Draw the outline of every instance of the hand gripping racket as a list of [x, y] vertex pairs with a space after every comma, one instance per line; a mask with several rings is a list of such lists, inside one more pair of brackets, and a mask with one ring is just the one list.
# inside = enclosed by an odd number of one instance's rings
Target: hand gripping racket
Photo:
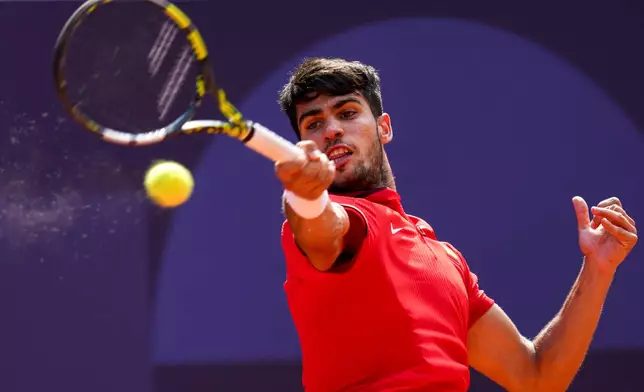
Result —
[[[258, 123], [244, 119], [242, 115], [227, 99], [224, 90], [217, 86], [206, 46], [199, 32], [188, 16], [175, 5], [163, 0], [89, 0], [81, 5], [65, 24], [55, 44], [54, 59], [54, 75], [57, 93], [65, 108], [75, 120], [105, 141], [122, 145], [139, 146], [158, 143], [171, 136], [196, 133], [223, 134], [239, 140], [251, 149], [274, 161], [292, 159], [304, 153], [295, 145]], [[214, 96], [225, 120], [191, 120], [207, 94]]]

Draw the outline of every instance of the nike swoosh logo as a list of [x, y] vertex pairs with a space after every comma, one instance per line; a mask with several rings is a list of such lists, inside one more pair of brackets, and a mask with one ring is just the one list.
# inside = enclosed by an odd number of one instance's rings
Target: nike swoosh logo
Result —
[[394, 235], [398, 232], [402, 230], [404, 228], [395, 228], [393, 227], [393, 223], [390, 223], [391, 228], [391, 232], [393, 236]]

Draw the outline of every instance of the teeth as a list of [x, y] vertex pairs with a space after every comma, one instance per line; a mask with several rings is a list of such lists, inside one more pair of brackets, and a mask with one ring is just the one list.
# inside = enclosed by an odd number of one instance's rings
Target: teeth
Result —
[[349, 153], [349, 150], [345, 148], [339, 148], [334, 150], [329, 154], [328, 158], [333, 160], [341, 156], [345, 155]]

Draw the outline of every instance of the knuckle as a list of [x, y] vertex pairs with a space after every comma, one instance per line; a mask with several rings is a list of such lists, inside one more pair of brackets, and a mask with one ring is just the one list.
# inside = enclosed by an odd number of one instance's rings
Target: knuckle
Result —
[[620, 199], [616, 197], [612, 197], [608, 199], [608, 200], [611, 205], [615, 205], [620, 206], [622, 205]]
[[276, 166], [275, 171], [276, 174], [278, 178], [279, 178], [282, 180], [286, 179], [288, 177], [287, 174], [288, 174], [286, 170], [282, 167], [278, 166]]
[[310, 179], [316, 179], [319, 175], [321, 171], [321, 165], [317, 162], [311, 162], [307, 164], [305, 172], [307, 178]]
[[284, 185], [291, 184], [292, 184], [294, 180], [293, 177], [285, 173], [280, 173], [278, 174], [278, 178]]
[[622, 206], [620, 200], [616, 197], [611, 197], [601, 201], [597, 206], [607, 208], [614, 205]]
[[288, 161], [281, 161], [276, 163], [275, 164], [275, 170], [279, 171], [283, 171], [288, 168], [288, 167], [291, 163]]
[[316, 149], [316, 146], [314, 142], [307, 140], [303, 141], [301, 141], [297, 143], [297, 146], [304, 150], [309, 151]]
[[277, 172], [284, 173], [291, 170], [293, 166], [293, 163], [291, 162], [280, 162], [275, 165], [275, 169]]

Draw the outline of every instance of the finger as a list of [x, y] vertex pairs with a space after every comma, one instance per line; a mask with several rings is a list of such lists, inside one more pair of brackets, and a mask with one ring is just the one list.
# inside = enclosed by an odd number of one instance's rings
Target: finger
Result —
[[607, 220], [611, 223], [620, 227], [632, 233], [636, 233], [636, 228], [627, 220], [625, 216], [621, 214], [616, 211], [607, 208], [593, 207], [592, 210], [594, 215], [598, 216], [602, 218]]
[[616, 205], [612, 205], [606, 208], [617, 212], [623, 215], [630, 224], [634, 227], [636, 227], [636, 225], [634, 219], [630, 217], [627, 213], [623, 208], [623, 207]]
[[275, 168], [276, 174], [279, 180], [285, 185], [289, 184], [295, 180], [296, 178], [300, 176], [306, 164], [307, 160], [303, 158], [289, 161], [278, 162], [275, 164]]
[[590, 224], [590, 220], [589, 215], [588, 208], [587, 204], [583, 198], [576, 196], [572, 200], [576, 215], [578, 225], [578, 229], [581, 230], [588, 228]]
[[335, 165], [333, 161], [330, 161], [326, 163], [326, 170], [324, 170], [324, 173], [320, 180], [321, 182], [320, 186], [325, 190], [332, 184], [335, 176]]
[[299, 196], [303, 198], [312, 200], [320, 196], [328, 187], [326, 180], [328, 176], [328, 170], [323, 170], [318, 167], [317, 168], [307, 169], [307, 172], [302, 174], [293, 184], [291, 190]]
[[303, 188], [307, 189], [307, 192], [316, 194], [316, 195], [321, 193], [329, 187], [333, 180], [335, 175], [335, 164], [324, 157], [318, 162], [309, 162], [303, 171], [301, 176], [302, 180], [300, 183]]
[[310, 141], [302, 141], [297, 144], [298, 148], [299, 147], [305, 152], [308, 159], [312, 161], [320, 161], [322, 154], [318, 147], [314, 142]]
[[592, 209], [593, 214], [602, 219], [608, 219], [612, 223], [617, 225], [627, 230], [635, 231], [634, 220], [633, 222], [629, 221], [629, 217], [622, 213], [623, 209], [620, 207], [614, 205], [606, 208], [594, 207]]
[[607, 199], [606, 199], [597, 204], [598, 207], [607, 207], [611, 205], [617, 205], [621, 207], [622, 207], [622, 204], [618, 197], [612, 197]]
[[636, 234], [628, 231], [610, 222], [608, 219], [605, 218], [601, 220], [601, 224], [608, 233], [615, 237], [618, 241], [624, 245], [630, 245], [636, 243], [638, 238]]
[[300, 171], [304, 168], [308, 161], [305, 156], [300, 156], [294, 159], [285, 161], [279, 161], [275, 163], [275, 169], [279, 171], [285, 172]]
[[319, 161], [323, 166], [327, 166], [329, 161], [328, 157], [323, 153], [316, 147], [317, 148], [309, 153], [310, 159], [310, 160], [315, 161]]
[[320, 176], [319, 181], [314, 184], [310, 191], [313, 195], [317, 196], [322, 194], [325, 190], [327, 190], [331, 182], [333, 177], [330, 172], [326, 171], [325, 173]]
[[313, 149], [311, 150], [305, 151], [306, 157], [310, 162], [319, 162], [322, 158], [323, 154], [318, 150]]
[[[602, 207], [606, 208], [610, 206], [616, 205], [621, 207], [622, 205], [620, 200], [616, 197], [613, 197], [603, 200], [597, 204], [597, 207]], [[591, 228], [595, 229], [599, 226], [601, 221], [601, 217], [594, 216], [591, 222]]]
[[318, 150], [312, 150], [311, 154], [315, 155], [315, 159], [309, 161], [305, 168], [305, 173], [308, 167], [311, 170], [329, 170], [329, 160], [327, 156]]
[[[607, 199], [606, 199], [597, 204], [598, 207], [602, 207], [606, 208], [610, 206], [617, 206], [622, 207], [622, 204], [618, 197], [612, 197]], [[591, 224], [591, 228], [595, 229], [599, 226], [601, 221], [601, 217], [593, 217]]]
[[328, 163], [318, 162], [309, 162], [304, 168], [302, 172], [302, 177], [306, 179], [303, 183], [313, 187], [317, 187], [321, 183], [324, 178], [326, 174]]
[[[307, 161], [306, 154], [297, 154], [296, 157], [288, 159], [289, 160], [280, 161], [276, 161], [275, 164], [276, 168], [283, 164], [285, 164], [288, 162], [297, 162], [300, 166], [304, 166], [305, 165]], [[303, 149], [300, 144], [308, 143], [312, 143], [310, 142], [301, 142], [296, 145], [297, 146], [303, 150]]]

